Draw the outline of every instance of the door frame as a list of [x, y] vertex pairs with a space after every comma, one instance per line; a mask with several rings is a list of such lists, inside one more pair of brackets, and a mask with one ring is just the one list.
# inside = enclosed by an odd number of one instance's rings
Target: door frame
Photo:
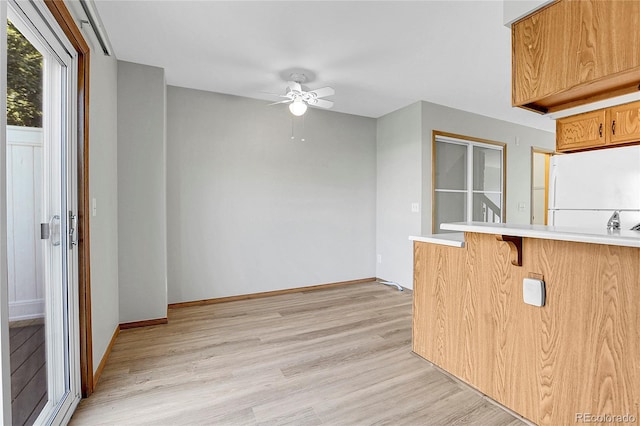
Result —
[[529, 223], [532, 223], [533, 217], [534, 195], [534, 158], [535, 154], [546, 154], [545, 171], [545, 209], [544, 225], [547, 225], [548, 198], [549, 184], [549, 158], [557, 153], [555, 151], [543, 148], [532, 146], [531, 149], [531, 156], [530, 167], [531, 171], [530, 182], [530, 212]]
[[80, 351], [80, 371], [82, 396], [87, 397], [92, 394], [94, 389], [93, 370], [90, 273], [89, 169], [89, 93], [90, 49], [63, 0], [44, 0], [45, 4], [56, 20], [78, 54], [77, 123], [77, 159], [78, 203], [78, 276]]

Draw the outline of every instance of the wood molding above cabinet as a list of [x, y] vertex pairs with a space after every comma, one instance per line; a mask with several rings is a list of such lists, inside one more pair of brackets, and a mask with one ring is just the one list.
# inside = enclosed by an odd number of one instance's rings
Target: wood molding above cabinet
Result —
[[566, 152], [611, 147], [623, 144], [640, 144], [640, 101], [558, 119], [556, 123], [556, 151], [561, 152]]
[[595, 101], [638, 91], [640, 82], [640, 1], [559, 0], [512, 24], [512, 105], [544, 113], [556, 111]]

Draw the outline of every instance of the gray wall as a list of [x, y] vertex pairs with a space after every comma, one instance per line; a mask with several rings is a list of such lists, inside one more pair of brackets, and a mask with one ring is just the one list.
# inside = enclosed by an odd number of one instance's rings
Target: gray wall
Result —
[[[377, 241], [376, 252], [382, 256], [382, 263], [377, 264], [377, 276], [396, 282], [408, 288], [413, 288], [412, 267], [412, 243], [407, 239], [409, 235], [430, 234], [432, 225], [432, 171], [431, 167], [432, 133], [435, 130], [507, 143], [507, 166], [506, 218], [509, 223], [527, 224], [530, 220], [531, 174], [531, 146], [553, 150], [555, 145], [555, 134], [427, 102], [418, 102], [378, 119], [377, 132], [378, 136], [377, 151], [378, 176]], [[420, 200], [421, 214], [411, 213], [411, 203]], [[524, 203], [524, 209], [518, 209], [519, 203]]]
[[412, 212], [411, 207], [412, 203], [421, 203], [422, 185], [421, 158], [422, 146], [421, 115], [421, 103], [418, 102], [377, 119], [377, 202], [376, 243], [377, 259], [376, 276], [383, 279], [394, 281], [407, 288], [412, 288], [412, 247], [407, 236], [421, 234], [421, 217], [419, 212]]
[[114, 58], [106, 57], [98, 50], [91, 53], [89, 160], [90, 173], [89, 178], [89, 198], [96, 200], [96, 215], [90, 218], [92, 323], [93, 365], [95, 371], [104, 355], [119, 321], [118, 270], [118, 209], [117, 142], [117, 62]]
[[166, 93], [164, 70], [160, 68], [118, 61], [118, 131], [117, 161], [118, 171], [118, 244], [119, 316], [121, 323], [161, 318], [165, 318], [167, 313], [166, 207], [166, 168], [165, 164], [166, 150]]
[[301, 119], [296, 119], [295, 140], [291, 139], [292, 116], [284, 105], [267, 107], [267, 102], [169, 86], [167, 110], [167, 204], [169, 263], [169, 302], [173, 303], [328, 283], [375, 276], [375, 243], [376, 125], [373, 119], [312, 109]]

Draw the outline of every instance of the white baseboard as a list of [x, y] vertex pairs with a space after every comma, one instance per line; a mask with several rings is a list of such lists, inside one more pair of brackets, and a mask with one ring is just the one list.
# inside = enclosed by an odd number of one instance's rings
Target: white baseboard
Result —
[[9, 302], [9, 320], [10, 322], [22, 320], [26, 320], [40, 318], [44, 317], [45, 308], [44, 303], [44, 299], [32, 299], [34, 300], [29, 300]]

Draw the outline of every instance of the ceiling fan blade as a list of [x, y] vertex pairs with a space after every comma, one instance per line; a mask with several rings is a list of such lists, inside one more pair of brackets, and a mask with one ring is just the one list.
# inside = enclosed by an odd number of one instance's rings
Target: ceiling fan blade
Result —
[[316, 89], [309, 92], [310, 93], [315, 94], [316, 97], [321, 98], [319, 97], [324, 97], [331, 96], [335, 94], [335, 90], [331, 87], [324, 87], [322, 88]]
[[273, 96], [278, 97], [289, 97], [286, 95], [280, 94], [271, 92], [261, 91], [259, 93]]
[[330, 108], [334, 105], [333, 101], [326, 100], [322, 99], [316, 99], [314, 100], [309, 102], [309, 104], [316, 107], [325, 108]]
[[292, 99], [288, 99], [286, 100], [285, 100], [277, 102], [272, 103], [267, 105], [267, 106], [271, 106], [273, 105], [287, 103], [292, 102]]
[[289, 89], [295, 91], [301, 92], [302, 90], [301, 84], [297, 82], [293, 81], [289, 81], [288, 84]]

